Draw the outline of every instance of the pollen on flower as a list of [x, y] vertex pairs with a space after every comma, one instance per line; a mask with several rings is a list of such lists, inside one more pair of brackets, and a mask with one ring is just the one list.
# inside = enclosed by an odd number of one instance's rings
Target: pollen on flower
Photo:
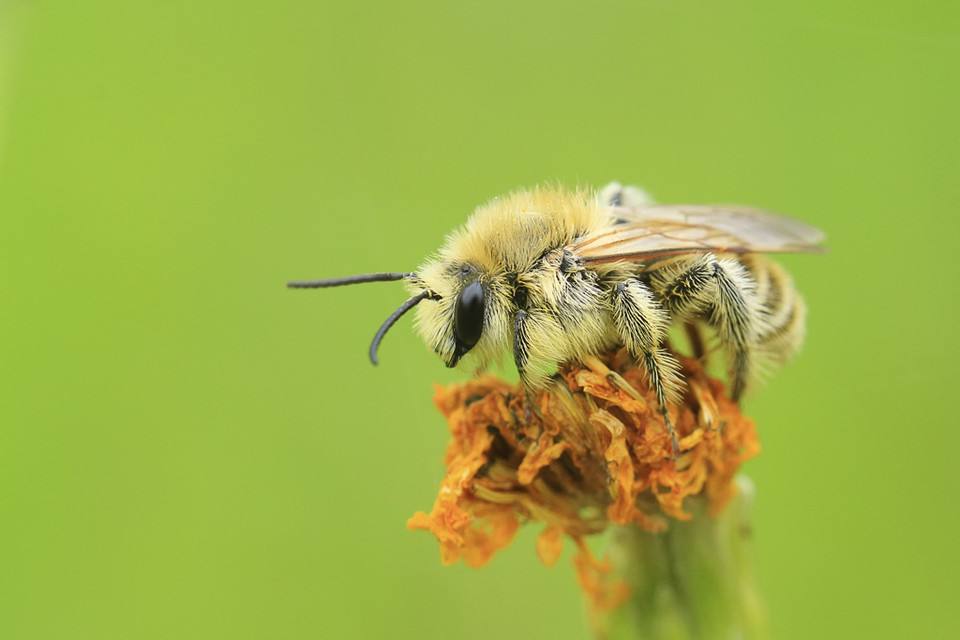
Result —
[[575, 566], [584, 589], [596, 609], [611, 609], [626, 597], [625, 585], [612, 580], [607, 564], [591, 555], [583, 538], [602, 531], [610, 524], [637, 526], [652, 532], [666, 530], [671, 519], [686, 520], [692, 516], [684, 508], [684, 499], [701, 494], [707, 499], [711, 513], [717, 514], [735, 493], [733, 479], [741, 464], [760, 450], [753, 425], [723, 393], [723, 383], [708, 377], [699, 361], [680, 357], [687, 386], [681, 402], [668, 408], [679, 437], [680, 454], [674, 457], [670, 437], [641, 369], [622, 350], [602, 357], [603, 363], [640, 393], [631, 393], [609, 375], [573, 364], [562, 368], [553, 387], [530, 396], [520, 387], [492, 377], [482, 377], [460, 384], [436, 388], [435, 403], [448, 422], [452, 438], [445, 455], [446, 473], [431, 513], [417, 512], [408, 522], [408, 528], [429, 530], [438, 538], [443, 563], [463, 562], [478, 567], [511, 542], [521, 523], [540, 522], [545, 527], [537, 542], [537, 552], [544, 564], [553, 564], [560, 557], [564, 535], [576, 542]]

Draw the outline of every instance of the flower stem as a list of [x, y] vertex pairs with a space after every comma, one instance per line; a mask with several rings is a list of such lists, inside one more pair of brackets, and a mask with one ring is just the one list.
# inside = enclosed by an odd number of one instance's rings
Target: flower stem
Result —
[[630, 599], [600, 622], [599, 637], [614, 640], [630, 638], [643, 640], [758, 639], [767, 637], [762, 605], [753, 582], [750, 553], [750, 516], [753, 488], [748, 479], [742, 476], [737, 479], [738, 493], [718, 516], [709, 516], [705, 499], [699, 497], [689, 498], [684, 506], [694, 515], [690, 521], [673, 521], [664, 533], [649, 533], [635, 526], [619, 527], [612, 536], [610, 556], [619, 577], [627, 582], [630, 589]]

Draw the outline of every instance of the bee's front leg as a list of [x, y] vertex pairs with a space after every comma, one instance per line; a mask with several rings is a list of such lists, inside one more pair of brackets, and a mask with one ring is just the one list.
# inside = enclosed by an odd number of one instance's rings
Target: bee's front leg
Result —
[[524, 419], [527, 423], [531, 422], [534, 415], [542, 421], [543, 417], [538, 404], [536, 394], [533, 388], [533, 382], [528, 374], [527, 367], [530, 355], [529, 323], [529, 313], [523, 309], [518, 309], [514, 317], [513, 353], [514, 360], [525, 394], [526, 406]]
[[678, 397], [681, 384], [678, 364], [670, 354], [661, 346], [665, 339], [669, 325], [669, 317], [658, 303], [652, 291], [638, 279], [632, 278], [616, 284], [611, 291], [611, 303], [615, 328], [629, 353], [644, 366], [657, 399], [659, 409], [671, 438], [674, 455], [679, 453], [678, 437], [667, 410], [667, 402]]

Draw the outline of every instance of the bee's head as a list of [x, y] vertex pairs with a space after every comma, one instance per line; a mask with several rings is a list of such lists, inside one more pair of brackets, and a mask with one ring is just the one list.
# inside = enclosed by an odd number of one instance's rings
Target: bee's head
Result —
[[491, 319], [495, 317], [496, 306], [490, 304], [490, 293], [497, 286], [476, 268], [467, 264], [452, 264], [444, 262], [435, 262], [427, 264], [419, 273], [407, 272], [373, 273], [334, 279], [288, 282], [289, 288], [324, 288], [371, 282], [406, 280], [412, 295], [384, 321], [374, 336], [369, 349], [369, 358], [374, 365], [378, 363], [377, 351], [386, 332], [408, 311], [419, 304], [417, 326], [426, 343], [441, 357], [448, 367], [455, 367], [462, 357], [479, 344], [492, 342], [484, 337], [490, 333]]
[[[477, 266], [459, 261], [442, 260], [426, 264], [419, 272], [413, 286], [419, 285], [437, 293], [439, 297], [436, 304], [424, 305], [417, 311], [417, 328], [427, 345], [441, 357], [448, 367], [453, 367], [468, 353], [486, 352], [492, 343], [491, 336], [497, 333], [491, 322], [497, 317], [496, 281]], [[486, 358], [481, 354], [480, 361], [485, 362]]]

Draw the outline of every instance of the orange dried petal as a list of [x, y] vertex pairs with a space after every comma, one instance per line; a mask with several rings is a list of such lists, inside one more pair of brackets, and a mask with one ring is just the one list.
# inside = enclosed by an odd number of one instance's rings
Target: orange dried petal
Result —
[[610, 562], [598, 560], [592, 553], [582, 539], [575, 539], [579, 551], [574, 557], [574, 563], [580, 585], [586, 596], [592, 610], [600, 613], [614, 610], [628, 598], [629, 592], [627, 584], [623, 581], [614, 577]]
[[[536, 543], [537, 553], [546, 564], [553, 564], [561, 553], [563, 536], [577, 540], [578, 552], [574, 557], [579, 579], [594, 608], [609, 608], [626, 597], [625, 586], [611, 578], [608, 566], [591, 555], [582, 537], [601, 531], [610, 523], [638, 526], [649, 531], [663, 531], [671, 521], [691, 518], [683, 504], [688, 497], [702, 495], [708, 499], [710, 513], [718, 513], [734, 494], [733, 480], [741, 464], [760, 451], [754, 426], [723, 393], [723, 383], [708, 377], [698, 361], [680, 358], [688, 390], [681, 402], [668, 408], [683, 454], [674, 460], [671, 439], [662, 417], [655, 411], [656, 397], [648, 386], [646, 374], [622, 351], [600, 357], [604, 365], [595, 364], [597, 371], [571, 365], [560, 371], [566, 387], [530, 394], [522, 388], [488, 376], [436, 390], [434, 402], [446, 418], [452, 438], [445, 455], [446, 474], [430, 514], [419, 512], [408, 520], [409, 528], [430, 530], [437, 538], [444, 563], [460, 560], [471, 566], [480, 566], [513, 540], [521, 522], [533, 520], [546, 524]], [[629, 393], [602, 373], [607, 366], [634, 387], [637, 393]]]
[[563, 543], [563, 529], [558, 526], [549, 526], [543, 530], [537, 539], [536, 544], [537, 553], [540, 559], [545, 565], [550, 566], [556, 563], [562, 553]]
[[520, 483], [524, 485], [530, 484], [539, 471], [559, 458], [570, 447], [569, 443], [563, 441], [550, 444], [552, 438], [549, 434], [543, 433], [535, 446], [529, 450], [518, 468], [517, 478]]

